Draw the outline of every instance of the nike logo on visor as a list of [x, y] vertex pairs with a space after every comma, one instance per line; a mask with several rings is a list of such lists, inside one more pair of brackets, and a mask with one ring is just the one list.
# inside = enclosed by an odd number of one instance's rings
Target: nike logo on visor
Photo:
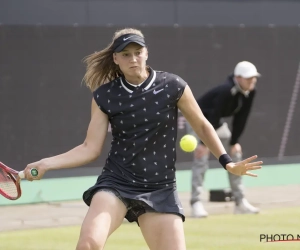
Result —
[[132, 37], [133, 36], [128, 36], [130, 37], [123, 38], [123, 41], [125, 41]]

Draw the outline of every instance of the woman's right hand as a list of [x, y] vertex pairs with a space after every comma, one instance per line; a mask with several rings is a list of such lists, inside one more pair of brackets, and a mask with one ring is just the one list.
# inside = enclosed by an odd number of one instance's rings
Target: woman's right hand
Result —
[[[42, 160], [28, 164], [24, 170], [25, 177], [28, 181], [39, 180], [42, 178], [48, 169], [48, 168], [47, 164], [45, 160]], [[36, 175], [38, 176], [33, 176], [31, 173], [32, 168], [33, 169], [36, 169], [38, 174]]]
[[209, 155], [210, 152], [208, 148], [204, 145], [200, 143], [199, 144], [195, 150], [194, 153], [195, 158], [197, 159], [201, 159], [203, 156], [208, 155]]

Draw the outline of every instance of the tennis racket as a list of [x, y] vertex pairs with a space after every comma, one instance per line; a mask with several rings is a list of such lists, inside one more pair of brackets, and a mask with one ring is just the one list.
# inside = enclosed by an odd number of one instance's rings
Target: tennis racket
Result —
[[[0, 163], [0, 194], [6, 198], [12, 200], [16, 200], [21, 197], [22, 191], [21, 193], [20, 180], [26, 177], [23, 171], [17, 171], [13, 169], [10, 168], [1, 162]], [[33, 176], [37, 176], [38, 174], [38, 170], [33, 168], [32, 170], [31, 168], [31, 175]]]

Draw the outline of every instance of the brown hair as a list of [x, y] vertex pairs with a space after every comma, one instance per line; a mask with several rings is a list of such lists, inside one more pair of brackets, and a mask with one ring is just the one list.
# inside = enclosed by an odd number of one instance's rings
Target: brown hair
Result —
[[124, 28], [126, 29], [119, 30], [115, 32], [111, 43], [104, 49], [100, 51], [94, 53], [84, 58], [84, 63], [87, 64], [86, 68], [86, 72], [83, 79], [87, 87], [92, 91], [96, 90], [100, 86], [106, 82], [112, 81], [122, 75], [122, 73], [119, 68], [119, 66], [114, 63], [113, 56], [114, 50], [113, 52], [112, 46], [115, 40], [119, 37], [126, 34], [136, 34], [142, 37], [144, 37], [141, 31], [136, 29], [130, 28]]

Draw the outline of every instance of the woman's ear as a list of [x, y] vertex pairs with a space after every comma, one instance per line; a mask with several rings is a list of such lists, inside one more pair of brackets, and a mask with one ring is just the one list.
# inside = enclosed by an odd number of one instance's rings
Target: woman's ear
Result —
[[116, 53], [113, 53], [113, 59], [115, 64], [118, 65]]
[[148, 48], [146, 51], [146, 62], [148, 59]]

